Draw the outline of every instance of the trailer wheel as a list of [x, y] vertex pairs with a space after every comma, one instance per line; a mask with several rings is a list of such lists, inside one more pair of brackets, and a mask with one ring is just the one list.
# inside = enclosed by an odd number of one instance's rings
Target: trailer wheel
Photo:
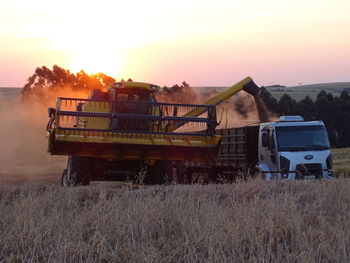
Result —
[[184, 184], [186, 180], [185, 175], [185, 171], [184, 166], [182, 161], [177, 161], [176, 164], [176, 180], [178, 184]]
[[171, 181], [171, 177], [172, 167], [170, 161], [156, 161], [155, 164], [149, 167], [149, 172], [146, 178], [146, 184], [152, 184], [150, 185], [157, 184], [169, 184]]
[[191, 168], [193, 169], [187, 169], [186, 172], [186, 183], [193, 184], [208, 184], [210, 180], [210, 178], [209, 171], [206, 169], [195, 169]]
[[64, 170], [62, 174], [61, 185], [64, 187], [69, 187], [79, 185], [88, 185], [89, 183], [88, 176], [89, 164], [87, 160], [83, 157], [69, 156], [67, 165], [67, 169]]
[[146, 176], [147, 176], [149, 172], [148, 165], [142, 163], [138, 168], [135, 173], [133, 181], [134, 184], [138, 184], [141, 185], [145, 183]]

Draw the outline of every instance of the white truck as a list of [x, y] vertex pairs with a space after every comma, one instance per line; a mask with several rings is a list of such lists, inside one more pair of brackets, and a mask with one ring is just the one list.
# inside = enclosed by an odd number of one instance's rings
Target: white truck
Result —
[[334, 178], [334, 172], [332, 169], [332, 157], [327, 132], [323, 122], [321, 121], [304, 121], [302, 117], [298, 116], [281, 116], [277, 122], [264, 123], [260, 124], [259, 131], [259, 147], [258, 162], [256, 167], [260, 174], [263, 174], [266, 179], [280, 178], [281, 179], [315, 179], [320, 178], [329, 179]]

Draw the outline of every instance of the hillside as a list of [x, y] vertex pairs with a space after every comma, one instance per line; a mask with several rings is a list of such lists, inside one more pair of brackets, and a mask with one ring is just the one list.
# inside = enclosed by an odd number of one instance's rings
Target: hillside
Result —
[[21, 98], [20, 97], [21, 91], [23, 89], [19, 88], [12, 88], [0, 87], [0, 100], [17, 99]]
[[278, 100], [282, 95], [286, 93], [298, 101], [304, 98], [308, 95], [313, 99], [316, 99], [318, 93], [323, 90], [334, 95], [334, 96], [338, 96], [345, 89], [350, 89], [350, 82], [336, 82], [332, 83], [324, 83], [305, 85], [285, 87], [266, 86], [266, 89]]
[[[298, 101], [305, 98], [308, 94], [313, 100], [316, 99], [318, 93], [323, 90], [334, 95], [335, 96], [339, 96], [341, 92], [345, 89], [350, 89], [350, 82], [336, 82], [332, 83], [324, 83], [305, 85], [285, 87], [281, 86], [282, 87], [276, 86], [264, 86], [272, 95], [274, 97], [279, 100], [282, 95], [286, 93], [296, 100]], [[204, 87], [195, 87], [195, 88], [204, 92], [209, 92], [213, 90], [222, 91], [227, 87], [220, 86], [216, 87], [210, 86], [206, 86]]]

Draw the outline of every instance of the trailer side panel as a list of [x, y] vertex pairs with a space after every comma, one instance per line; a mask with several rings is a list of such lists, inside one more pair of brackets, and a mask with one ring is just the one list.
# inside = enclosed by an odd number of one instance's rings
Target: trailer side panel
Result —
[[256, 164], [258, 160], [258, 143], [259, 125], [253, 126], [248, 126], [236, 128], [222, 129], [216, 130], [216, 134], [222, 136], [222, 141], [218, 156], [215, 161], [215, 166], [219, 168], [220, 167], [230, 167], [234, 170], [244, 167], [249, 167]]

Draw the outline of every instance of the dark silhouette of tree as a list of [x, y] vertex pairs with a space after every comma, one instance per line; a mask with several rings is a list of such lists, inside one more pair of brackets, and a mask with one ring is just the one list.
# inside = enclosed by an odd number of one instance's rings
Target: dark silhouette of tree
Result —
[[344, 101], [346, 101], [350, 100], [350, 96], [346, 90], [343, 90], [340, 95], [339, 98]]
[[337, 131], [339, 138], [339, 147], [350, 147], [350, 97], [347, 91], [343, 90], [338, 97], [335, 97], [330, 93], [323, 91], [319, 92], [315, 101], [314, 101], [308, 96], [298, 102], [291, 98], [288, 94], [284, 94], [275, 105], [275, 99], [264, 89], [261, 94], [264, 101], [269, 110], [281, 115], [300, 115], [306, 120], [322, 120], [325, 124], [329, 134], [333, 134], [333, 131]]
[[184, 80], [181, 86], [180, 86], [176, 84], [171, 87], [168, 87], [164, 86], [161, 90], [161, 95], [159, 96], [159, 100], [165, 102], [189, 103], [196, 103], [197, 98], [197, 94], [196, 93], [190, 85], [185, 81]]
[[305, 98], [298, 102], [297, 109], [298, 107], [298, 115], [302, 115], [305, 120], [315, 120], [315, 107], [314, 103], [311, 98], [307, 95]]
[[294, 115], [298, 113], [298, 111], [297, 102], [293, 99], [287, 94], [283, 94], [278, 103], [278, 108], [279, 112], [283, 115]]
[[44, 66], [36, 68], [34, 74], [28, 78], [27, 82], [24, 86], [22, 92], [22, 101], [28, 101], [35, 100], [44, 102], [62, 91], [69, 89], [73, 91], [83, 91], [88, 92], [93, 89], [99, 89], [101, 90], [106, 89], [111, 82], [115, 82], [115, 79], [103, 73], [92, 74], [90, 75], [86, 73], [82, 70], [78, 73], [74, 74], [69, 71], [58, 66], [54, 65], [52, 70]]

